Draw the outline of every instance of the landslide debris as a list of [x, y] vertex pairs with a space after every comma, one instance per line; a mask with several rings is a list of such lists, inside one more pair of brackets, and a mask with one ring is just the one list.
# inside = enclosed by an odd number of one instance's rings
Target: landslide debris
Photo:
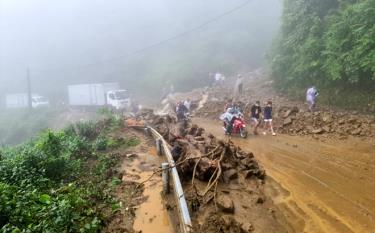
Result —
[[[345, 138], [348, 136], [363, 137], [368, 138], [375, 137], [375, 118], [371, 116], [367, 116], [361, 115], [356, 112], [344, 111], [332, 111], [324, 109], [313, 112], [306, 111], [306, 106], [302, 106], [294, 103], [290, 103], [277, 97], [273, 107], [274, 128], [277, 132], [292, 135], [311, 135], [315, 137], [326, 137]], [[226, 100], [221, 93], [222, 92], [215, 89], [210, 90], [206, 93], [210, 93], [208, 99], [204, 106], [195, 112], [195, 116], [205, 118], [218, 119], [221, 114], [223, 113]], [[250, 119], [250, 109], [252, 105], [258, 98], [252, 97], [242, 97], [240, 103], [241, 107], [245, 115], [245, 119], [248, 123]]]
[[227, 181], [238, 177], [238, 173], [246, 174], [247, 178], [255, 177], [263, 180], [265, 176], [265, 171], [261, 168], [251, 152], [246, 152], [229, 140], [219, 140], [211, 134], [205, 134], [205, 130], [197, 125], [185, 121], [177, 122], [176, 118], [170, 115], [160, 116], [155, 115], [150, 111], [144, 111], [139, 115], [145, 120], [149, 122], [164, 138], [170, 144], [172, 154], [175, 159], [175, 162], [179, 164], [178, 170], [182, 178], [186, 180], [192, 179], [193, 183], [195, 178], [204, 181], [209, 181], [209, 184], [215, 180], [222, 179]]
[[337, 113], [337, 112], [324, 111], [308, 112], [301, 110], [296, 107], [280, 107], [278, 110], [277, 119], [276, 121], [278, 126], [279, 132], [295, 135], [324, 134], [344, 136], [348, 135], [366, 137], [371, 137], [375, 136], [375, 120], [368, 117], [361, 116], [357, 114], [341, 112]]
[[262, 205], [271, 205], [264, 196], [263, 190], [266, 174], [252, 153], [243, 150], [229, 140], [219, 140], [212, 135], [205, 133], [204, 129], [187, 121], [177, 122], [175, 116], [169, 115], [162, 116], [156, 115], [150, 110], [144, 110], [137, 116], [148, 123], [160, 133], [170, 145], [172, 154], [175, 159], [177, 169], [183, 184], [185, 195], [189, 206], [195, 232], [210, 233], [223, 232], [227, 233], [238, 232], [252, 232], [255, 228], [252, 224], [262, 219], [256, 227], [267, 232], [277, 232], [270, 229], [279, 229], [278, 232], [286, 232], [274, 219], [268, 208]]

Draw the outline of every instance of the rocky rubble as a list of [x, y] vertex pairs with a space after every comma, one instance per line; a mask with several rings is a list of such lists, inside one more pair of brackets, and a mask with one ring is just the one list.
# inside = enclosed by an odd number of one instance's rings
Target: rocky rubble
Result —
[[342, 112], [318, 111], [312, 113], [301, 110], [296, 107], [280, 107], [275, 117], [275, 122], [279, 132], [294, 135], [329, 135], [343, 137], [350, 135], [352, 136], [369, 137], [375, 136], [375, 119], [368, 117], [361, 116], [357, 114], [347, 113]]
[[205, 130], [197, 125], [186, 122], [177, 122], [175, 117], [170, 115], [161, 116], [153, 114], [152, 110], [143, 110], [138, 116], [151, 125], [160, 133], [171, 146], [171, 152], [177, 163], [179, 163], [178, 170], [181, 175], [184, 179], [191, 179], [193, 174], [198, 180], [207, 181], [212, 177], [215, 171], [220, 166], [222, 176], [221, 179], [227, 182], [237, 178], [239, 172], [247, 178], [251, 178], [255, 177], [263, 180], [265, 176], [265, 171], [259, 167], [258, 163], [251, 152], [245, 152], [240, 147], [236, 146], [229, 140], [225, 141], [216, 139], [213, 135], [205, 133]]
[[[317, 111], [312, 113], [304, 110], [296, 106], [281, 106], [274, 105], [274, 127], [278, 133], [282, 133], [292, 135], [312, 135], [315, 137], [324, 136], [336, 136], [340, 138], [344, 138], [348, 136], [363, 137], [375, 137], [375, 121], [374, 117], [360, 115], [355, 112], [337, 112], [325, 110]], [[204, 107], [195, 113], [196, 116], [206, 118], [217, 119], [224, 110], [225, 101], [216, 99], [207, 102]], [[242, 107], [244, 111], [247, 121], [249, 121], [249, 115], [251, 104], [247, 103], [242, 103]]]

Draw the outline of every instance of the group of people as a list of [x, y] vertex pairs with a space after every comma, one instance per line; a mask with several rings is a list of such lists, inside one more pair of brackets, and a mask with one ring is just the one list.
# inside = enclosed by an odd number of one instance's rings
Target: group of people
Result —
[[[270, 100], [266, 102], [263, 110], [260, 104], [260, 101], [256, 101], [251, 107], [249, 117], [250, 122], [253, 128], [254, 135], [258, 135], [258, 128], [261, 122], [261, 116], [265, 124], [264, 126], [264, 130], [263, 134], [266, 135], [269, 130], [274, 137], [276, 134], [274, 131], [272, 121], [272, 101]], [[240, 102], [236, 103], [235, 104], [232, 100], [228, 100], [228, 101], [225, 105], [224, 109], [224, 113], [219, 118], [224, 121], [224, 124], [226, 128], [226, 133], [229, 134], [233, 123], [236, 118], [243, 117], [246, 119], [246, 117], [243, 113]]]
[[[274, 137], [276, 134], [274, 131], [273, 127], [272, 118], [272, 101], [268, 100], [265, 105], [263, 109], [263, 118], [265, 125], [265, 131], [263, 132], [264, 136], [267, 132], [268, 129]], [[256, 136], [258, 134], [257, 130], [260, 124], [260, 118], [262, 113], [262, 109], [260, 105], [260, 101], [256, 101], [252, 106], [250, 110], [250, 120], [253, 127], [253, 131]]]

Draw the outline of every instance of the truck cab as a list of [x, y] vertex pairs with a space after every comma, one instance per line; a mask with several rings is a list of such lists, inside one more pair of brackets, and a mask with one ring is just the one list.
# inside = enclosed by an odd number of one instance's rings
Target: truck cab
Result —
[[131, 102], [130, 95], [127, 90], [110, 90], [112, 91], [108, 91], [106, 96], [107, 102], [108, 105], [116, 109], [116, 110], [125, 109], [129, 109], [131, 106]]

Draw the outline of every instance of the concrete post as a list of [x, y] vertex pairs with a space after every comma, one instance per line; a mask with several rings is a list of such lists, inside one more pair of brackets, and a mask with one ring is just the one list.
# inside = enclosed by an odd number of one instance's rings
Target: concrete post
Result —
[[149, 128], [147, 127], [145, 128], [144, 129], [145, 133], [147, 136], [151, 136], [151, 132]]
[[168, 194], [170, 189], [169, 188], [169, 164], [167, 163], [162, 163], [162, 170], [163, 168], [162, 174], [163, 188], [163, 192], [164, 194]]
[[160, 156], [164, 155], [163, 154], [163, 147], [162, 143], [163, 145], [162, 139], [158, 138], [160, 139], [156, 139], [156, 144], [157, 154]]

